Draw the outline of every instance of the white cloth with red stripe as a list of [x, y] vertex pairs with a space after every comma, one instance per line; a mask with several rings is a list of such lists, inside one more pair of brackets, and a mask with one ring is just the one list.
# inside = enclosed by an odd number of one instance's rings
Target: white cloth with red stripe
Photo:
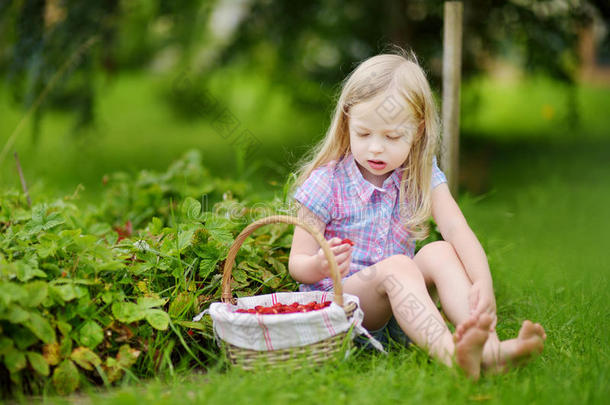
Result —
[[323, 309], [300, 313], [278, 314], [265, 315], [235, 312], [239, 309], [250, 309], [258, 305], [269, 306], [279, 303], [288, 305], [293, 303], [306, 304], [313, 301], [322, 302], [334, 299], [334, 293], [323, 291], [311, 291], [309, 292], [281, 292], [265, 295], [237, 298], [237, 305], [226, 303], [212, 303], [210, 307], [195, 317], [193, 321], [199, 321], [207, 313], [212, 317], [215, 335], [222, 340], [241, 348], [262, 351], [269, 351], [309, 345], [326, 339], [347, 331], [353, 326], [352, 340], [356, 335], [363, 334], [369, 338], [372, 345], [377, 349], [385, 353], [384, 349], [380, 342], [373, 338], [362, 325], [364, 315], [359, 305], [358, 296], [343, 294], [344, 305], [350, 302], [355, 302], [357, 306], [351, 319], [347, 319], [344, 309], [335, 303]]

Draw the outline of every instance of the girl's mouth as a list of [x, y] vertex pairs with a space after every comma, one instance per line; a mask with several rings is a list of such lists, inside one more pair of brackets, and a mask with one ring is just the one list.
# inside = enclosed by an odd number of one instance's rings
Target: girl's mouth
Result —
[[381, 161], [369, 160], [368, 161], [369, 165], [374, 169], [377, 170], [381, 170], [385, 168], [387, 164]]

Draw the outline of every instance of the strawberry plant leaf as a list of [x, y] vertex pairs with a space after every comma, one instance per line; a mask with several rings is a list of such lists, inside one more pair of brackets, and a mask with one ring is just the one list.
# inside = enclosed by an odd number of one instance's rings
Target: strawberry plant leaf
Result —
[[55, 368], [52, 378], [53, 383], [58, 393], [62, 395], [66, 395], [75, 391], [79, 385], [79, 373], [76, 367], [72, 361], [66, 358], [59, 366]]
[[52, 343], [56, 341], [55, 331], [47, 320], [37, 313], [35, 312], [30, 312], [29, 319], [23, 323], [29, 330], [41, 340], [45, 343]]
[[101, 361], [100, 357], [87, 347], [78, 347], [73, 350], [70, 357], [77, 365], [86, 370], [91, 371], [97, 366], [101, 365], [102, 361]]
[[48, 376], [50, 371], [49, 365], [45, 359], [40, 353], [28, 351], [26, 354], [29, 363], [34, 371], [43, 376]]
[[35, 277], [39, 277], [46, 278], [46, 273], [42, 271], [37, 268], [37, 263], [29, 261], [20, 260], [10, 264], [13, 264], [14, 274], [20, 282], [25, 282]]
[[102, 328], [93, 320], [88, 320], [90, 321], [85, 322], [83, 326], [80, 330], [79, 336], [80, 338], [80, 343], [85, 346], [92, 349], [102, 342], [104, 337]]
[[12, 349], [14, 345], [13, 341], [10, 338], [3, 336], [1, 337], [0, 338], [0, 356], [4, 355], [5, 354], [10, 350]]
[[145, 317], [145, 309], [138, 305], [134, 303], [128, 302], [114, 302], [112, 305], [112, 312], [116, 319], [120, 321], [120, 322], [129, 323], [141, 320]]
[[18, 305], [14, 304], [4, 311], [0, 311], [0, 318], [8, 321], [14, 324], [20, 324], [26, 322], [30, 318], [30, 314]]
[[191, 197], [187, 197], [183, 202], [181, 207], [181, 211], [182, 217], [187, 221], [201, 221], [201, 203]]
[[24, 303], [26, 305], [29, 307], [36, 307], [42, 303], [47, 297], [48, 293], [48, 286], [47, 282], [43, 281], [34, 281], [29, 283], [24, 286], [26, 292], [28, 296]]
[[150, 297], [138, 297], [137, 301], [137, 305], [144, 309], [152, 308], [154, 307], [163, 306], [167, 301], [167, 299]]
[[145, 317], [147, 322], [154, 328], [160, 330], [165, 330], [169, 327], [170, 318], [168, 314], [162, 310], [158, 309], [147, 309]]
[[77, 298], [81, 298], [87, 294], [87, 290], [81, 287], [74, 285], [72, 280], [70, 284], [58, 285], [51, 285], [50, 290], [53, 294], [64, 302], [68, 302], [73, 300]]
[[[10, 282], [6, 282], [0, 281], [0, 302], [3, 306], [7, 307], [13, 302], [23, 302], [27, 297], [27, 292], [21, 285], [14, 283]], [[4, 268], [1, 269], [4, 270]]]
[[43, 356], [48, 365], [57, 365], [60, 360], [60, 347], [58, 343], [54, 343], [43, 345]]
[[8, 349], [4, 356], [4, 363], [6, 367], [10, 373], [14, 373], [18, 372], [24, 368], [27, 364], [25, 354], [17, 349], [13, 347]]
[[59, 242], [59, 236], [55, 234], [49, 233], [45, 233], [38, 236], [39, 244], [35, 248], [37, 253], [39, 257], [43, 259], [55, 255], [59, 247], [58, 240]]

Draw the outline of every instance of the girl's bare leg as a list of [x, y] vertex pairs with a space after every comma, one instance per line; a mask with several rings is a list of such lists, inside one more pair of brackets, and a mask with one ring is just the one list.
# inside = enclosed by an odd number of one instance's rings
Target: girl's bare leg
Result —
[[384, 325], [393, 313], [402, 330], [419, 346], [428, 350], [431, 355], [452, 368], [455, 361], [468, 375], [475, 379], [479, 377], [483, 345], [487, 339], [492, 318], [487, 315], [463, 321], [461, 325], [461, 333], [458, 339], [451, 334], [428, 292], [422, 274], [413, 260], [403, 255], [395, 255], [361, 271], [349, 277], [344, 284], [344, 292], [357, 295], [364, 313], [363, 325], [368, 329], [378, 329]]
[[[461, 324], [471, 316], [468, 304], [468, 292], [472, 283], [453, 247], [445, 241], [437, 241], [423, 247], [414, 258], [424, 277], [427, 286], [435, 285], [444, 311], [448, 319], [457, 326], [455, 335], [459, 338], [462, 334]], [[482, 367], [487, 371], [497, 373], [507, 371], [507, 363], [523, 364], [534, 354], [541, 353], [546, 335], [542, 326], [525, 320], [517, 338], [500, 342], [495, 330], [489, 333], [489, 338], [484, 346]]]

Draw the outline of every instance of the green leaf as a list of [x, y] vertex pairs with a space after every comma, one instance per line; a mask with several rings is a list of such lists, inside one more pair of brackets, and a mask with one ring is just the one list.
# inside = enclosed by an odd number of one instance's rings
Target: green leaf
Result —
[[15, 344], [15, 346], [21, 350], [24, 350], [35, 344], [40, 343], [40, 339], [29, 329], [26, 327], [18, 327], [12, 331], [11, 336]]
[[39, 305], [47, 298], [48, 292], [48, 286], [47, 282], [39, 280], [29, 283], [24, 286], [26, 291], [27, 291], [28, 297], [24, 304], [30, 307], [35, 307]]
[[113, 231], [111, 226], [109, 224], [105, 223], [101, 222], [103, 223], [96, 223], [92, 225], [88, 228], [88, 233], [98, 236], [102, 236], [105, 234], [110, 233]]
[[128, 369], [134, 364], [141, 353], [139, 350], [131, 348], [129, 345], [122, 345], [119, 350], [119, 352], [116, 359], [119, 366]]
[[145, 309], [138, 305], [134, 303], [126, 302], [114, 302], [112, 305], [112, 312], [116, 319], [121, 322], [128, 323], [138, 321], [144, 318], [146, 314]]
[[58, 246], [59, 236], [56, 234], [50, 233], [46, 233], [39, 236], [38, 239], [39, 243], [36, 247], [36, 252], [40, 258], [46, 258], [54, 255], [58, 249], [59, 245]]
[[67, 336], [71, 331], [72, 329], [72, 325], [69, 324], [69, 323], [61, 321], [57, 321], [57, 326], [59, 330], [63, 336]]
[[53, 374], [52, 380], [55, 387], [58, 393], [62, 395], [66, 395], [72, 393], [78, 388], [79, 384], [79, 373], [76, 367], [72, 361], [68, 359], [66, 359], [56, 368]]
[[0, 311], [0, 319], [4, 319], [14, 324], [19, 324], [23, 323], [28, 320], [30, 316], [29, 312], [26, 311], [16, 304], [12, 304], [9, 309], [2, 313]]
[[149, 227], [150, 231], [153, 235], [158, 235], [161, 231], [163, 228], [163, 221], [157, 217], [153, 217], [151, 220], [150, 229]]
[[65, 284], [61, 285], [51, 285], [51, 292], [53, 293], [63, 301], [68, 302], [76, 298], [79, 298], [87, 294], [87, 290], [79, 286], [72, 284]]
[[218, 258], [202, 258], [199, 265], [199, 276], [203, 279], [201, 280], [206, 280], [209, 275], [216, 269], [216, 266], [219, 260]]
[[32, 209], [32, 216], [30, 221], [25, 225], [24, 230], [28, 235], [36, 234], [44, 230], [48, 230], [52, 228], [65, 222], [65, 220], [59, 212], [54, 212], [48, 215], [47, 214], [47, 208], [48, 208], [46, 204], [35, 205]]
[[146, 319], [151, 326], [156, 329], [161, 330], [166, 330], [169, 324], [170, 318], [168, 314], [162, 310], [158, 309], [148, 309], [146, 312]]
[[77, 364], [82, 368], [89, 371], [93, 370], [97, 366], [99, 366], [102, 362], [98, 355], [86, 347], [77, 347], [72, 353], [70, 357]]
[[47, 217], [45, 218], [45, 222], [43, 223], [42, 228], [44, 230], [48, 230], [56, 226], [64, 223], [65, 221], [59, 212], [54, 212]]
[[16, 276], [21, 282], [25, 282], [35, 277], [41, 277], [46, 278], [46, 273], [37, 268], [38, 267], [33, 266], [31, 262], [27, 262], [20, 260], [13, 263], [15, 267], [14, 266]]
[[40, 353], [28, 351], [26, 354], [28, 360], [33, 369], [39, 374], [43, 376], [48, 376], [50, 371], [49, 369], [49, 365], [45, 359]]
[[162, 306], [167, 302], [167, 299], [150, 297], [138, 297], [137, 302], [137, 304], [141, 307], [146, 309], [155, 307]]
[[181, 213], [183, 218], [188, 221], [201, 221], [201, 205], [198, 201], [191, 197], [187, 197], [183, 202], [181, 208]]
[[64, 337], [61, 341], [61, 343], [59, 347], [59, 354], [61, 358], [64, 358], [69, 356], [69, 355], [72, 351], [73, 344], [72, 340], [68, 337]]
[[192, 242], [192, 237], [195, 231], [194, 229], [189, 229], [181, 231], [178, 234], [178, 248], [179, 252], [183, 252], [183, 250], [190, 246]]
[[0, 284], [0, 303], [9, 308], [11, 302], [21, 302], [27, 298], [27, 292], [21, 285], [9, 282], [4, 282]]
[[107, 373], [108, 380], [111, 382], [117, 381], [123, 374], [123, 369], [128, 369], [135, 363], [141, 352], [135, 349], [133, 349], [127, 345], [121, 346], [117, 355], [116, 359], [109, 357], [106, 358], [106, 365], [105, 369]]
[[95, 247], [99, 240], [100, 239], [96, 236], [92, 235], [81, 235], [73, 240], [80, 250], [84, 251], [89, 250]]
[[9, 338], [1, 335], [0, 340], [0, 356], [1, 356], [7, 353], [12, 349], [14, 345], [13, 341]]
[[103, 341], [103, 330], [95, 321], [89, 320], [83, 326], [80, 331], [80, 343], [92, 349], [93, 349]]
[[244, 270], [237, 268], [238, 269], [234, 269], [232, 273], [233, 277], [237, 282], [242, 283], [247, 282], [248, 277], [247, 276], [246, 272]]
[[106, 292], [102, 293], [101, 297], [104, 303], [108, 304], [112, 303], [114, 299], [114, 295], [113, 292], [109, 291], [104, 291]]
[[45, 343], [52, 343], [56, 341], [55, 331], [51, 326], [49, 322], [40, 315], [34, 312], [30, 312], [30, 316], [28, 320], [22, 324], [31, 330], [34, 335], [35, 335]]
[[214, 239], [224, 245], [228, 245], [232, 244], [234, 240], [233, 238], [233, 234], [229, 231], [225, 229], [219, 228], [213, 228], [209, 227], [208, 230]]
[[15, 373], [23, 369], [27, 365], [25, 354], [15, 348], [10, 348], [4, 355], [4, 363], [6, 367], [10, 373]]

